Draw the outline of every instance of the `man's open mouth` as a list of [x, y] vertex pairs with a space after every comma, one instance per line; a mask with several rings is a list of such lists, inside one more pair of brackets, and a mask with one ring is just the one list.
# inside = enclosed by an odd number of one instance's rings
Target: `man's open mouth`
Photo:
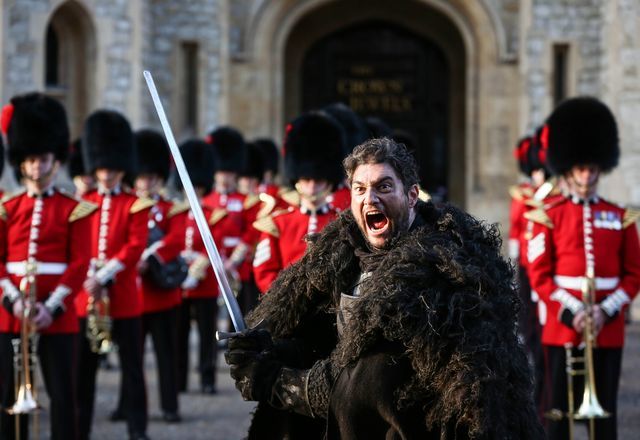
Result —
[[368, 229], [375, 233], [383, 232], [389, 226], [389, 221], [386, 215], [380, 211], [376, 211], [365, 212], [365, 219]]

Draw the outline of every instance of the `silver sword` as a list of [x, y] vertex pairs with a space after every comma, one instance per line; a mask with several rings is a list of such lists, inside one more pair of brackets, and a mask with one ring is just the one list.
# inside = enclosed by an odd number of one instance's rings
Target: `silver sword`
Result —
[[[223, 263], [206, 221], [199, 201], [195, 192], [182, 157], [177, 145], [151, 74], [148, 70], [143, 72], [145, 79], [158, 115], [181, 181], [199, 231], [204, 243], [208, 256], [213, 268], [227, 308], [236, 331], [241, 333], [246, 327], [240, 308], [227, 279]], [[235, 333], [225, 333], [224, 336], [230, 337]], [[217, 332], [216, 338], [220, 339]]]

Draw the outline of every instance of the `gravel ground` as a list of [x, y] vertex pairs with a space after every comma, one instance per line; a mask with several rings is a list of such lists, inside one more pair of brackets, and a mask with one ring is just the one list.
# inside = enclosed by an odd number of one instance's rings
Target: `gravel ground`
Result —
[[[184, 421], [178, 424], [166, 424], [161, 420], [154, 362], [150, 344], [148, 344], [145, 359], [147, 387], [150, 414], [148, 433], [152, 440], [189, 439], [235, 440], [243, 438], [247, 431], [254, 403], [242, 401], [229, 376], [228, 369], [220, 352], [218, 374], [218, 393], [212, 396], [199, 394], [198, 389], [199, 379], [194, 369], [190, 374], [190, 391], [180, 395], [180, 410]], [[623, 368], [619, 396], [619, 440], [637, 439], [640, 431], [640, 373], [637, 368], [640, 364], [640, 323], [636, 322], [627, 326], [627, 339], [623, 359]], [[117, 369], [99, 371], [97, 397], [92, 438], [98, 440], [127, 439], [126, 425], [122, 422], [114, 423], [108, 420], [110, 412], [115, 408], [119, 383], [119, 374]], [[41, 439], [50, 438], [46, 434], [48, 424], [47, 417], [47, 401], [41, 391], [41, 400], [45, 409], [41, 414]], [[576, 434], [576, 440], [587, 440], [586, 430], [578, 426]], [[192, 351], [193, 361], [190, 365], [195, 365], [195, 344]]]

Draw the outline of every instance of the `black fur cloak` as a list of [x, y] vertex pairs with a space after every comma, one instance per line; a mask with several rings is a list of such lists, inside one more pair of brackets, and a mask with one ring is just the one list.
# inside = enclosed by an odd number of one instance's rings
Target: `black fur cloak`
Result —
[[[336, 314], [342, 293], [351, 294], [361, 270], [361, 263], [355, 251], [367, 247], [350, 211], [346, 211], [310, 242], [305, 256], [281, 274], [249, 319], [250, 324], [266, 319], [274, 338], [293, 338], [303, 341], [304, 360], [293, 367], [308, 368], [317, 360], [329, 357], [335, 376], [327, 427], [325, 420], [318, 428], [318, 420], [283, 413], [259, 403], [248, 438], [282, 438], [287, 431], [290, 438], [312, 438], [310, 432], [315, 429], [319, 438], [405, 438], [536, 439], [544, 437], [532, 400], [532, 380], [526, 356], [516, 334], [516, 319], [519, 307], [518, 295], [514, 289], [512, 269], [499, 254], [501, 240], [497, 228], [482, 223], [453, 206], [419, 202], [417, 209], [421, 224], [394, 241], [389, 250], [380, 255], [372, 275], [360, 287], [361, 298], [352, 309], [352, 319], [339, 338], [336, 329]], [[388, 396], [389, 411], [412, 416], [393, 419], [415, 425], [381, 432], [374, 415], [366, 413], [360, 424], [355, 418], [343, 419], [340, 414], [347, 400], [356, 402], [382, 398], [375, 390], [382, 388], [380, 382], [389, 382], [393, 391]], [[377, 362], [382, 352], [384, 365], [396, 358], [398, 367], [390, 377]], [[356, 377], [364, 378], [358, 389], [344, 389]], [[358, 371], [378, 371], [376, 375], [357, 376]], [[386, 437], [393, 430], [394, 436]]]

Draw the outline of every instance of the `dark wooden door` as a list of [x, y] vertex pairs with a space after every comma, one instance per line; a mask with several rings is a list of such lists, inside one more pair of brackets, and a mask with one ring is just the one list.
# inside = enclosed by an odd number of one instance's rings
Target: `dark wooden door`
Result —
[[449, 93], [448, 68], [445, 57], [438, 47], [427, 40], [394, 24], [376, 21], [353, 26], [330, 35], [316, 42], [306, 53], [303, 62], [302, 76], [301, 107], [303, 111], [320, 108], [329, 103], [340, 101], [351, 107], [362, 116], [376, 116], [381, 118], [393, 128], [408, 133], [414, 141], [414, 153], [420, 165], [421, 183], [426, 190], [441, 199], [447, 199]]

